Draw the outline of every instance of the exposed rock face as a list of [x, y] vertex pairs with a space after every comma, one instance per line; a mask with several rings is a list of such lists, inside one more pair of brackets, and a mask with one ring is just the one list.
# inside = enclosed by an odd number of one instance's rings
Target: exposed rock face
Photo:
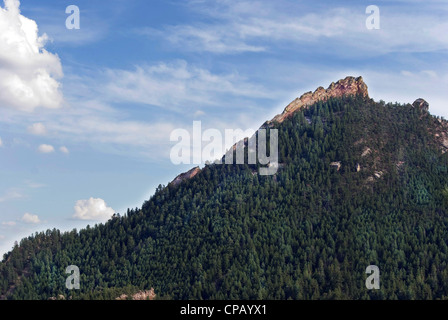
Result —
[[443, 153], [447, 152], [448, 148], [448, 136], [445, 135], [445, 136], [442, 141], [443, 151]]
[[412, 105], [416, 108], [418, 108], [422, 110], [427, 112], [429, 109], [429, 103], [423, 99], [422, 98], [418, 98], [420, 99], [415, 100], [413, 104]]
[[338, 171], [340, 170], [341, 166], [342, 166], [340, 161], [336, 161], [338, 162], [332, 162], [331, 161], [330, 166], [334, 168]]
[[140, 291], [131, 296], [131, 298], [128, 297], [128, 295], [124, 294], [121, 295], [114, 300], [154, 300], [156, 296], [155, 291], [154, 293], [154, 288], [152, 288], [148, 291]]
[[193, 177], [201, 171], [199, 167], [196, 167], [188, 171], [177, 176], [170, 184], [172, 186], [176, 186], [183, 182], [185, 180], [193, 178]]
[[442, 153], [444, 153], [448, 152], [448, 123], [445, 121], [439, 119], [440, 126], [438, 132], [435, 133], [435, 137], [439, 143], [440, 144], [440, 148], [442, 151]]
[[372, 151], [369, 147], [365, 147], [365, 148], [362, 154], [361, 153], [361, 157], [364, 157], [370, 154]]
[[374, 176], [378, 179], [382, 177], [384, 173], [382, 172], [384, 171], [375, 171]]
[[319, 101], [325, 101], [331, 98], [338, 98], [344, 96], [360, 95], [368, 98], [368, 88], [361, 77], [353, 77], [349, 76], [332, 84], [326, 89], [322, 87], [317, 88], [314, 92], [308, 92], [304, 94], [299, 98], [297, 98], [288, 105], [282, 113], [276, 116], [270, 121], [266, 122], [265, 126], [273, 122], [278, 122], [280, 123], [290, 116], [297, 110], [311, 105]]

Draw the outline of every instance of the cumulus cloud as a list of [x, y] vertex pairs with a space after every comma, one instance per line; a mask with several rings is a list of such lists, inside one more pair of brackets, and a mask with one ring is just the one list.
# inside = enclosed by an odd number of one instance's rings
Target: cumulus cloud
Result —
[[54, 147], [50, 145], [45, 144], [41, 144], [38, 148], [38, 151], [41, 153], [50, 153], [54, 152]]
[[45, 125], [41, 123], [35, 123], [31, 125], [27, 128], [27, 129], [29, 133], [36, 135], [45, 135], [47, 131]]
[[68, 154], [69, 152], [68, 148], [64, 146], [62, 146], [58, 149], [63, 153]]
[[40, 220], [38, 216], [29, 213], [25, 213], [21, 220], [26, 223], [31, 224], [36, 224], [40, 223]]
[[108, 219], [116, 212], [112, 208], [107, 206], [106, 202], [102, 199], [98, 198], [91, 198], [87, 200], [78, 200], [74, 208], [75, 212], [73, 218], [82, 220], [86, 220], [103, 221]]
[[3, 145], [3, 142], [0, 136], [0, 147], [4, 146]]
[[59, 108], [63, 100], [58, 79], [63, 76], [61, 63], [59, 57], [45, 50], [46, 35], [39, 36], [36, 22], [20, 14], [20, 0], [4, 0], [4, 8], [0, 7], [0, 105], [25, 111], [33, 111], [36, 107]]

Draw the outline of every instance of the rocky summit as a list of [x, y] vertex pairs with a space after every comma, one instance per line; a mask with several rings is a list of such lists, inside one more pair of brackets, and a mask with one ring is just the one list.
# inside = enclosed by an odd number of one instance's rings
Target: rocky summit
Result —
[[368, 88], [361, 76], [358, 77], [348, 76], [347, 77], [336, 82], [337, 83], [332, 82], [326, 90], [322, 87], [317, 88], [314, 92], [308, 92], [297, 98], [288, 105], [281, 114], [276, 116], [271, 120], [265, 124], [269, 125], [275, 122], [281, 123], [299, 109], [313, 104], [319, 101], [326, 101], [331, 98], [339, 98], [345, 96], [354, 96], [359, 95], [363, 97], [369, 97]]

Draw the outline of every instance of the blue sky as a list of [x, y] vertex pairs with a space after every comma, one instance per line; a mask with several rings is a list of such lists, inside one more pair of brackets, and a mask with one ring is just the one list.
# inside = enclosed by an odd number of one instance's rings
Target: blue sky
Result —
[[[110, 0], [106, 1], [6, 0], [0, 12], [0, 254], [10, 249], [15, 241], [34, 232], [55, 227], [65, 231], [103, 222], [114, 212], [124, 213], [127, 207], [138, 207], [149, 198], [158, 184], [166, 184], [177, 175], [195, 165], [173, 165], [170, 160], [170, 133], [178, 127], [191, 131], [194, 120], [202, 121], [202, 128], [231, 129], [255, 129], [281, 111], [288, 103], [301, 94], [350, 75], [363, 77], [369, 88], [370, 96], [376, 100], [411, 102], [420, 97], [428, 100], [432, 114], [447, 117], [448, 76], [447, 72], [448, 26], [446, 1], [287, 1], [188, 0], [176, 1]], [[380, 29], [368, 30], [366, 26], [366, 6], [374, 4], [380, 9]], [[80, 29], [66, 29], [67, 9], [70, 4], [80, 8]]]

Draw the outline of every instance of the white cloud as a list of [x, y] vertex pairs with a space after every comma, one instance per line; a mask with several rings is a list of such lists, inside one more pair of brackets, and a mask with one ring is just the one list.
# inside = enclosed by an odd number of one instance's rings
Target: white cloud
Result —
[[31, 224], [36, 224], [40, 223], [40, 220], [38, 216], [29, 213], [25, 213], [21, 220], [26, 223]]
[[36, 135], [45, 135], [47, 132], [45, 125], [41, 123], [35, 123], [31, 125], [27, 128], [27, 129], [29, 133]]
[[38, 151], [41, 153], [50, 153], [54, 152], [54, 147], [50, 145], [45, 144], [41, 144], [38, 148]]
[[5, 8], [0, 7], [0, 105], [25, 111], [33, 111], [36, 107], [59, 108], [63, 100], [58, 79], [62, 77], [62, 68], [59, 57], [45, 50], [46, 35], [39, 36], [36, 22], [20, 14], [20, 2], [16, 0], [4, 0]]
[[[169, 143], [169, 134], [176, 126], [167, 122], [154, 123], [134, 121], [122, 121], [115, 119], [108, 119], [105, 115], [102, 117], [98, 115], [91, 115], [90, 117], [82, 116], [75, 116], [68, 118], [62, 118], [59, 122], [52, 125], [52, 130], [58, 131], [60, 135], [68, 139], [74, 138], [78, 141], [87, 141], [104, 144], [114, 144], [138, 147], [146, 149], [150, 146], [158, 146]], [[76, 119], [76, 126], [73, 125], [74, 119]]]
[[[235, 110], [243, 105], [248, 108], [251, 98], [273, 100], [278, 90], [272, 89], [268, 90], [261, 85], [257, 85], [234, 70], [229, 70], [216, 72], [179, 60], [134, 67], [134, 69], [108, 69], [90, 74], [88, 70], [80, 76], [70, 74], [65, 80], [65, 94], [69, 97], [67, 107], [63, 110], [48, 111], [38, 115], [5, 110], [9, 117], [0, 121], [18, 125], [26, 123], [30, 131], [42, 133], [45, 131], [55, 133], [64, 141], [90, 143], [103, 152], [122, 153], [133, 147], [139, 148], [135, 155], [159, 159], [165, 154], [168, 158], [170, 145], [169, 138], [171, 131], [180, 126], [190, 125], [184, 121], [193, 117], [215, 114], [226, 107]], [[149, 116], [136, 118], [132, 112], [118, 104], [130, 104], [135, 108], [147, 107], [141, 112]], [[154, 118], [150, 113], [155, 106], [163, 109]], [[39, 152], [53, 152], [54, 148], [40, 146]], [[64, 152], [59, 146], [57, 151]], [[167, 117], [167, 111], [172, 113]], [[39, 127], [36, 123], [43, 123]]]
[[184, 59], [168, 63], [161, 63], [149, 66], [139, 66], [134, 71], [111, 69], [107, 70], [104, 77], [106, 86], [97, 86], [100, 94], [105, 95], [110, 102], [129, 102], [147, 104], [167, 108], [180, 108], [184, 111], [186, 106], [211, 105], [215, 106], [219, 104], [218, 96], [234, 97], [271, 98], [273, 94], [261, 86], [252, 84], [237, 73], [215, 74], [206, 69], [190, 65]]
[[4, 146], [3, 145], [3, 142], [0, 136], [0, 147]]
[[68, 148], [64, 146], [62, 146], [58, 149], [63, 153], [68, 154], [69, 152]]
[[14, 188], [10, 188], [12, 189], [7, 190], [5, 194], [2, 196], [0, 196], [0, 203], [3, 202], [5, 202], [11, 200], [19, 199], [24, 197], [24, 195], [16, 189]]
[[197, 110], [194, 114], [194, 117], [199, 117], [205, 115], [205, 112], [201, 110]]
[[27, 187], [34, 189], [42, 188], [46, 186], [45, 184], [39, 183], [34, 182], [30, 180], [26, 180], [25, 183]]
[[[133, 147], [139, 148], [136, 154], [159, 159], [169, 156], [170, 132], [180, 126], [191, 125], [189, 121], [193, 117], [209, 115], [225, 108], [234, 110], [253, 98], [272, 100], [277, 90], [268, 90], [261, 85], [255, 85], [249, 80], [234, 71], [216, 72], [189, 64], [181, 59], [169, 62], [140, 66], [130, 70], [110, 69], [89, 76], [75, 77], [69, 76], [67, 86], [77, 96], [70, 104], [77, 107], [70, 107], [61, 112], [53, 113], [53, 118], [38, 120], [45, 123], [48, 132], [56, 132], [61, 139], [68, 141], [95, 143], [95, 148], [120, 153]], [[112, 106], [121, 103], [132, 103], [134, 107], [150, 106], [141, 113], [149, 113], [145, 120], [135, 119], [127, 109]], [[161, 111], [155, 119], [151, 118], [150, 109], [159, 106]], [[172, 113], [166, 118], [167, 111]], [[157, 147], [157, 152], [152, 151]], [[172, 111], [176, 111], [173, 116]]]
[[266, 50], [265, 46], [250, 45], [244, 42], [244, 40], [239, 37], [231, 36], [228, 31], [221, 27], [202, 25], [195, 26], [187, 25], [178, 25], [176, 26], [168, 26], [165, 30], [161, 31], [150, 28], [140, 30], [138, 33], [149, 36], [162, 36], [171, 43], [188, 50], [195, 51], [205, 51], [215, 53], [230, 53], [253, 52], [261, 52]]
[[7, 226], [15, 226], [16, 224], [16, 222], [14, 221], [9, 221], [5, 222], [2, 222], [2, 225]]
[[375, 55], [393, 52], [431, 52], [448, 49], [448, 38], [441, 36], [448, 33], [448, 24], [442, 12], [445, 10], [442, 2], [435, 2], [432, 10], [423, 10], [420, 3], [396, 6], [392, 3], [380, 5], [381, 30], [367, 30], [365, 22], [368, 15], [364, 13], [366, 6], [348, 7], [331, 7], [313, 11], [300, 2], [294, 1], [238, 1], [238, 5], [233, 1], [192, 1], [190, 8], [202, 14], [207, 22], [199, 22], [165, 26], [159, 30], [151, 28], [139, 30], [138, 33], [151, 37], [159, 37], [184, 50], [230, 54], [246, 52], [274, 51], [281, 43], [291, 48], [308, 49], [311, 44], [314, 52], [320, 51], [327, 52], [329, 47], [338, 49], [338, 53], [351, 56], [364, 54]]
[[203, 51], [221, 54], [230, 54], [246, 52], [261, 52], [268, 51], [280, 41], [286, 42], [291, 45], [297, 44], [304, 45], [308, 43], [315, 43], [322, 38], [340, 38], [345, 41], [345, 37], [364, 32], [365, 25], [355, 21], [364, 22], [366, 17], [362, 11], [358, 12], [343, 8], [334, 8], [320, 11], [319, 14], [304, 11], [295, 5], [286, 6], [288, 11], [281, 7], [288, 1], [279, 2], [279, 7], [263, 1], [239, 2], [237, 6], [233, 2], [221, 1], [212, 3], [204, 2], [206, 8], [198, 9], [203, 14], [213, 18], [214, 23], [198, 23], [187, 25], [176, 25], [166, 26], [161, 30], [149, 28], [139, 30], [136, 32], [150, 37], [159, 36], [184, 50]]
[[74, 208], [75, 212], [72, 218], [83, 220], [105, 221], [110, 218], [115, 212], [111, 207], [107, 207], [107, 205], [103, 199], [97, 198], [91, 198], [87, 200], [78, 200]]

